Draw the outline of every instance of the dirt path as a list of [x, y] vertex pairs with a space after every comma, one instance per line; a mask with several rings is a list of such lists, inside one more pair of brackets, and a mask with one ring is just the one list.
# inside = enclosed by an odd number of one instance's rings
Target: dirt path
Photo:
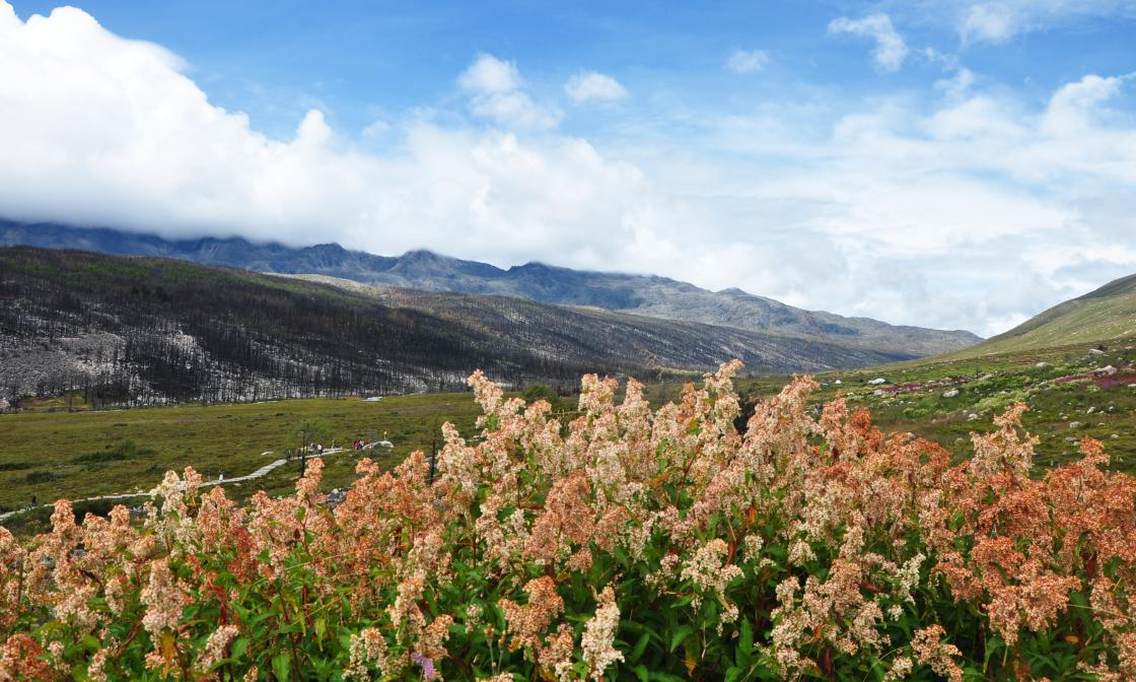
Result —
[[[201, 484], [202, 488], [219, 485], [225, 485], [250, 481], [263, 477], [280, 467], [294, 460], [279, 458], [246, 475], [220, 480], [216, 479], [205, 481]], [[71, 500], [75, 503], [114, 500], [122, 500], [150, 496], [150, 492], [134, 492], [130, 493], [109, 494]], [[52, 508], [55, 503], [27, 507], [3, 513], [0, 513], [0, 522], [18, 514], [24, 513], [39, 508]], [[346, 451], [345, 447], [327, 448], [321, 453], [308, 455], [309, 458], [318, 458], [336, 454]]]

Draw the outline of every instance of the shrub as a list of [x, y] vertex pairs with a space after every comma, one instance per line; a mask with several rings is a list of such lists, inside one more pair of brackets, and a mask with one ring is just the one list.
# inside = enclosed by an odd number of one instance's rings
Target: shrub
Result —
[[1135, 675], [1136, 482], [1127, 475], [1106, 472], [1101, 444], [1085, 439], [1082, 460], [1031, 479], [1034, 439], [1020, 431], [1021, 404], [996, 419], [994, 433], [973, 436], [974, 457], [954, 467], [941, 446], [906, 435], [884, 435], [837, 398], [815, 419], [805, 407], [815, 382], [803, 377], [755, 408], [743, 434], [733, 425], [740, 408], [731, 380], [741, 363], [731, 363], [653, 413], [633, 380], [617, 405], [615, 381], [584, 376], [577, 417], [566, 425], [549, 418], [547, 402], [528, 406], [476, 372], [469, 380], [484, 411], [477, 440], [467, 440], [447, 423], [433, 484], [424, 455], [415, 452], [391, 473], [364, 459], [346, 500], [329, 510], [318, 491], [322, 461], [313, 461], [291, 497], [274, 499], [261, 492], [241, 509], [216, 486], [202, 495], [198, 473], [166, 474], [139, 528], [123, 506], [76, 524], [69, 502], [56, 502], [52, 531], [23, 544], [0, 532], [0, 677], [290, 679], [685, 679], [1133, 679]]

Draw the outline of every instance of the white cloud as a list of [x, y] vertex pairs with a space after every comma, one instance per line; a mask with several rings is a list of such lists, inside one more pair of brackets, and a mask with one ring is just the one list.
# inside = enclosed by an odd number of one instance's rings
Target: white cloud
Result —
[[769, 62], [769, 56], [764, 50], [739, 50], [734, 51], [726, 61], [725, 68], [738, 74], [746, 74], [758, 72], [764, 68]]
[[625, 99], [629, 96], [627, 90], [614, 78], [605, 74], [592, 71], [578, 73], [572, 76], [565, 85], [565, 93], [577, 104], [596, 103], [610, 103]]
[[366, 139], [371, 139], [378, 138], [390, 132], [393, 126], [385, 119], [380, 118], [373, 121], [361, 130], [362, 136]]
[[951, 77], [938, 80], [933, 84], [935, 88], [944, 92], [950, 96], [956, 98], [962, 97], [972, 88], [975, 83], [975, 74], [969, 69], [965, 67], [959, 67]]
[[883, 6], [896, 15], [904, 17], [905, 21], [945, 25], [956, 30], [964, 45], [981, 43], [994, 44], [1005, 43], [1022, 34], [1107, 18], [1119, 20], [1131, 20], [1136, 18], [1136, 0], [884, 0]]
[[513, 62], [498, 59], [492, 55], [483, 53], [478, 55], [475, 60], [459, 78], [459, 85], [465, 90], [472, 93], [484, 95], [508, 93], [519, 89], [523, 83], [519, 70]]
[[555, 127], [561, 121], [562, 113], [554, 107], [537, 104], [522, 88], [524, 82], [514, 62], [502, 60], [490, 54], [480, 54], [458, 79], [459, 86], [470, 95], [470, 110], [474, 115], [491, 120], [507, 128], [544, 129]]
[[960, 34], [964, 42], [982, 42], [999, 43], [1004, 42], [1013, 36], [1019, 29], [1019, 18], [1012, 7], [1001, 3], [984, 3], [972, 5], [968, 8], [962, 20], [960, 28]]
[[878, 68], [885, 71], [897, 71], [902, 65], [907, 55], [908, 49], [903, 38], [895, 29], [889, 16], [885, 14], [875, 14], [856, 20], [844, 17], [833, 20], [828, 26], [829, 33], [844, 33], [873, 38], [876, 44], [873, 50], [873, 58]]
[[385, 153], [366, 152], [314, 110], [297, 123], [295, 135], [280, 141], [258, 132], [245, 114], [212, 105], [175, 56], [155, 45], [116, 37], [78, 9], [63, 9], [23, 22], [0, 0], [0, 216], [112, 226], [177, 236], [236, 234], [297, 244], [330, 241], [387, 255], [423, 246], [461, 257], [508, 265], [536, 259], [572, 267], [659, 273], [716, 289], [734, 286], [799, 305], [907, 323], [990, 332], [1111, 277], [1136, 271], [1130, 220], [1136, 209], [1136, 124], [1118, 108], [1132, 83], [1127, 75], [1089, 75], [1065, 84], [1042, 103], [984, 79], [931, 97], [835, 98], [823, 91], [740, 115], [695, 109], [681, 138], [645, 120], [641, 137], [588, 141], [537, 125], [535, 135], [516, 122], [550, 115], [530, 99], [516, 65], [484, 54], [458, 80], [473, 112], [495, 124], [455, 123], [456, 117], [411, 117], [391, 126]]

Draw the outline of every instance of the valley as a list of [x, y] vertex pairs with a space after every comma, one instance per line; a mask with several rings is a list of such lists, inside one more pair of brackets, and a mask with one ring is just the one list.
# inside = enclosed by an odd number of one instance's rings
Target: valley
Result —
[[[17, 247], [0, 250], [3, 341], [0, 381], [17, 413], [0, 415], [0, 514], [59, 496], [78, 498], [151, 489], [164, 471], [192, 466], [208, 478], [246, 476], [295, 446], [293, 429], [310, 418], [328, 425], [328, 443], [390, 439], [394, 449], [379, 452], [383, 467], [392, 466], [414, 449], [429, 450], [446, 419], [468, 430], [478, 410], [463, 380], [480, 366], [518, 390], [542, 384], [561, 394], [556, 409], [565, 421], [574, 417], [578, 374], [589, 371], [635, 377], [646, 383], [652, 405], [678, 399], [682, 384], [732, 356], [748, 363], [737, 387], [747, 406], [778, 393], [795, 372], [814, 373], [822, 386], [812, 399], [816, 406], [843, 395], [853, 408], [869, 408], [879, 428], [929, 437], [960, 459], [970, 454], [970, 433], [990, 431], [993, 417], [1018, 400], [1031, 405], [1023, 424], [1040, 438], [1036, 462], [1046, 469], [1074, 459], [1080, 439], [1088, 435], [1105, 443], [1113, 469], [1136, 472], [1136, 302], [1134, 278], [1123, 279], [1055, 307], [1015, 329], [973, 347], [929, 358], [911, 359], [794, 338], [575, 306], [552, 306], [518, 298], [384, 287], [323, 275], [274, 276], [151, 258], [127, 258]], [[298, 476], [298, 464], [276, 468], [245, 490], [233, 482], [231, 493], [239, 499], [257, 489], [284, 493]], [[353, 452], [328, 462], [323, 486], [329, 490], [353, 480]], [[13, 527], [40, 527], [48, 511], [41, 509], [8, 518]], [[382, 401], [361, 400], [365, 395], [385, 395]]]

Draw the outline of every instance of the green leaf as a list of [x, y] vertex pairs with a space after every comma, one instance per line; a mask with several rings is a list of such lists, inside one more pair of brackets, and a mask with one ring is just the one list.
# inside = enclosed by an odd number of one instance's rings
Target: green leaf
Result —
[[634, 646], [628, 656], [628, 662], [634, 664], [638, 662], [650, 641], [651, 637], [650, 633], [644, 632]]
[[748, 668], [751, 662], [753, 645], [753, 635], [752, 628], [747, 619], [742, 619], [735, 658], [737, 665], [741, 668]]
[[649, 682], [649, 675], [648, 671], [644, 665], [640, 664], [634, 667], [633, 671], [637, 677], [640, 682]]
[[681, 625], [672, 636], [669, 647], [669, 651], [673, 653], [682, 642], [694, 632], [693, 628], [688, 625]]
[[290, 676], [291, 668], [288, 653], [280, 653], [272, 658], [272, 667], [276, 677], [279, 682], [287, 682]]
[[245, 637], [239, 637], [233, 644], [231, 648], [231, 658], [235, 660], [239, 660], [247, 650], [250, 643], [249, 639]]

